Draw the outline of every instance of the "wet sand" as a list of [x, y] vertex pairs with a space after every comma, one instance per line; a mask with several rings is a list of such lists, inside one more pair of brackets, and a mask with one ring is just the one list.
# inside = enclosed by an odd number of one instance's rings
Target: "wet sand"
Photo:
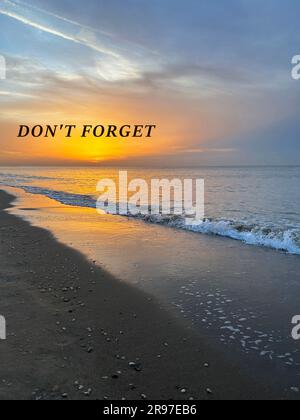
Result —
[[159, 306], [153, 297], [119, 281], [101, 268], [87, 261], [80, 253], [57, 242], [48, 231], [32, 226], [27, 222], [4, 211], [12, 204], [13, 197], [4, 192], [0, 192], [0, 314], [7, 318], [7, 341], [0, 341], [0, 399], [128, 399], [175, 399], [274, 399], [287, 397], [283, 391], [279, 392], [275, 384], [256, 381], [248, 366], [241, 367], [239, 363], [225, 356], [220, 349], [212, 348], [205, 337], [197, 334]]

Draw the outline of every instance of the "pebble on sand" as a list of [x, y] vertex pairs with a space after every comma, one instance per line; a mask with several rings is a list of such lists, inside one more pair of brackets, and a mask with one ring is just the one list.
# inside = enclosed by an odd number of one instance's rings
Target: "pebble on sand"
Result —
[[85, 397], [86, 396], [90, 396], [92, 394], [92, 390], [90, 387], [88, 390], [84, 392]]
[[135, 371], [140, 372], [142, 371], [142, 367], [140, 363], [133, 362], [129, 362], [129, 364], [128, 364], [130, 368], [134, 369]]

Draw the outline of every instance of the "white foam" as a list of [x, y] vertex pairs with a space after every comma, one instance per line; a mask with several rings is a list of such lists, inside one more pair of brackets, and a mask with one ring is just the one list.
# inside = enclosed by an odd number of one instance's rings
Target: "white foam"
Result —
[[251, 245], [262, 246], [284, 251], [293, 254], [300, 254], [300, 245], [297, 244], [300, 234], [297, 229], [293, 229], [285, 231], [281, 231], [279, 229], [265, 233], [265, 228], [257, 226], [248, 227], [247, 225], [238, 224], [237, 222], [223, 220], [217, 221], [205, 220], [196, 227], [191, 230], [203, 233], [227, 237], [237, 240], [239, 240]]

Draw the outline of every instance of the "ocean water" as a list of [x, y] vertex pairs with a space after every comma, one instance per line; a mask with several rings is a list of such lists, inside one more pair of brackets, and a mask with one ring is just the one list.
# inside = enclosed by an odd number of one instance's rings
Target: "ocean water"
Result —
[[[215, 168], [171, 169], [128, 169], [128, 179], [145, 179], [150, 183], [152, 178], [166, 179], [205, 179], [205, 219], [192, 226], [186, 226], [184, 217], [175, 216], [149, 217], [135, 216], [143, 219], [147, 223], [163, 224], [175, 229], [188, 229], [200, 234], [216, 235], [242, 241], [250, 245], [267, 247], [285, 251], [292, 254], [300, 254], [300, 167], [213, 167]], [[28, 168], [0, 168], [0, 185], [20, 188], [31, 194], [41, 194], [66, 205], [93, 208], [96, 204], [97, 196], [96, 185], [100, 179], [108, 178], [117, 181], [119, 172], [119, 168]]]

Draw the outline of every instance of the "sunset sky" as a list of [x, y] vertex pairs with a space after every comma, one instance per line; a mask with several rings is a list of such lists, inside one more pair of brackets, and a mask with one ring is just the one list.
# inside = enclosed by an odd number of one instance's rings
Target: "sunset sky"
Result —
[[[0, 82], [0, 165], [47, 165], [110, 164], [160, 166], [228, 165], [233, 164], [300, 164], [300, 83], [291, 78], [291, 58], [300, 52], [300, 0], [108, 0], [29, 0], [24, 1], [1, 0], [0, 5], [0, 54], [5, 57], [7, 65], [7, 79]], [[17, 140], [18, 125], [23, 124], [157, 124], [157, 130], [151, 140], [108, 140], [57, 139]]]

